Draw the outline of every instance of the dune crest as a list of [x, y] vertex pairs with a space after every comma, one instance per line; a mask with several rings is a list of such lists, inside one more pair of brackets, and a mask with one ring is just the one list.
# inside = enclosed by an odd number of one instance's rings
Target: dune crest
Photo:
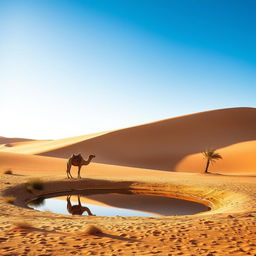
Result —
[[33, 139], [17, 138], [11, 138], [0, 136], [0, 145], [3, 144], [13, 143], [20, 142], [25, 142], [34, 141]]
[[[58, 148], [51, 150], [46, 150], [39, 155], [41, 155], [65, 158], [74, 152], [80, 152], [85, 155], [93, 153], [97, 156], [96, 162], [108, 164], [129, 166], [133, 167], [173, 171], [179, 171], [178, 164], [186, 157], [193, 154], [199, 153], [206, 148], [212, 148], [219, 149], [236, 144], [234, 147], [240, 147], [239, 143], [256, 140], [256, 108], [231, 108], [204, 112], [173, 118], [138, 126], [115, 131]], [[255, 166], [251, 166], [250, 172], [256, 172]], [[190, 168], [193, 169], [194, 162], [192, 160]], [[235, 169], [243, 173], [244, 169]], [[251, 150], [256, 154], [255, 150], [252, 146]], [[227, 150], [223, 152], [225, 160], [225, 155]], [[202, 171], [197, 169], [193, 171]], [[233, 168], [231, 164], [229, 168]]]
[[113, 131], [99, 133], [52, 141], [38, 141], [19, 143], [12, 143], [9, 147], [5, 145], [0, 146], [0, 151], [27, 154], [35, 154], [59, 158], [68, 158], [71, 154], [81, 152], [83, 155], [96, 154], [95, 162], [100, 163], [123, 166], [170, 171], [202, 172], [204, 163], [200, 152], [207, 148], [213, 148], [218, 150], [222, 155], [224, 159], [218, 162], [212, 170], [216, 172], [227, 173], [256, 173], [256, 165], [253, 158], [256, 154], [256, 149], [255, 145], [256, 137], [256, 108], [231, 108], [210, 111], [172, 118], [146, 124]]
[[0, 145], [0, 152], [8, 152], [26, 154], [39, 154], [43, 152], [46, 152], [68, 146], [72, 146], [73, 144], [78, 143], [82, 141], [108, 133], [108, 131], [104, 131], [106, 132], [102, 132], [86, 135], [78, 136], [56, 140], [42, 140], [34, 141], [16, 142]]

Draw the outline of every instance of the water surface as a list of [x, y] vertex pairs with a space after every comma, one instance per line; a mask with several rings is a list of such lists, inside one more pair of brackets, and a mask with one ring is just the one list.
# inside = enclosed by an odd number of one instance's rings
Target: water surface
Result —
[[49, 211], [60, 214], [79, 215], [113, 216], [146, 216], [148, 217], [153, 216], [186, 215], [194, 214], [208, 210], [208, 207], [202, 204], [186, 200], [168, 197], [153, 195], [135, 194], [129, 191], [120, 191], [116, 192], [106, 191], [88, 191], [88, 190], [75, 195], [68, 194], [68, 195], [51, 198], [40, 198], [29, 203], [28, 206], [34, 209], [42, 211]]

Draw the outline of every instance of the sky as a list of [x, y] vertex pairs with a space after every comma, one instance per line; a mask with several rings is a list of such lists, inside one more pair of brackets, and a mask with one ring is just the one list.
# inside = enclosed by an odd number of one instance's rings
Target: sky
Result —
[[256, 1], [252, 0], [123, 0], [0, 0], [0, 111], [1, 117], [0, 136], [42, 139], [56, 139], [127, 127], [177, 116], [215, 109], [235, 107], [256, 107], [256, 14]]

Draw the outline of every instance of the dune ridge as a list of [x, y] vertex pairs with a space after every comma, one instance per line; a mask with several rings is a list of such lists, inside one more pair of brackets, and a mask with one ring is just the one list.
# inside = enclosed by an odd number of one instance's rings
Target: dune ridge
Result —
[[34, 141], [33, 139], [19, 138], [11, 138], [0, 136], [0, 145], [3, 144], [11, 143], [20, 142], [25, 142]]
[[76, 137], [67, 138], [56, 140], [45, 140], [31, 141], [13, 142], [6, 144], [4, 144], [0, 145], [0, 152], [9, 152], [25, 154], [38, 154], [42, 152], [45, 152], [62, 148], [66, 146], [72, 146], [73, 144], [81, 142], [91, 138], [99, 136], [103, 134], [108, 133], [108, 131], [104, 131], [104, 132], [95, 133], [87, 135], [75, 136]]
[[203, 172], [204, 168], [204, 160], [200, 152], [207, 148], [213, 148], [218, 150], [223, 156], [223, 160], [219, 161], [215, 165], [211, 167], [212, 171], [221, 173], [248, 174], [256, 174], [256, 164], [254, 158], [256, 154], [256, 108], [231, 108], [204, 112], [167, 119], [155, 122], [113, 131], [108, 131], [100, 133], [78, 136], [70, 138], [52, 141], [25, 142], [13, 143], [12, 147], [0, 146], [0, 151], [27, 154], [35, 154], [45, 156], [60, 158], [68, 158], [71, 154], [80, 152], [85, 156], [94, 153], [97, 157], [93, 160], [99, 163], [122, 166], [170, 171]]
[[[173, 171], [183, 170], [179, 164], [186, 157], [193, 154], [197, 154], [208, 148], [221, 149], [233, 145], [232, 150], [236, 147], [240, 148], [241, 143], [249, 141], [255, 145], [256, 135], [256, 108], [232, 108], [203, 112], [164, 120], [152, 123], [114, 131], [78, 142], [59, 148], [53, 150], [49, 150], [39, 153], [41, 155], [65, 158], [74, 152], [80, 152], [85, 155], [93, 153], [97, 155], [96, 162], [108, 164], [129, 166], [133, 167]], [[230, 162], [228, 149], [225, 149], [222, 163], [224, 167], [226, 162]], [[253, 163], [249, 171], [256, 173], [256, 165], [254, 161], [250, 160]], [[198, 169], [193, 168], [194, 162], [190, 161], [190, 168], [197, 172], [203, 171]], [[256, 147], [251, 146], [252, 153], [251, 158], [256, 152]], [[242, 172], [245, 170], [237, 168], [235, 169]], [[229, 165], [228, 172], [233, 167]], [[242, 160], [239, 166], [242, 168]], [[241, 157], [236, 154], [237, 159]], [[222, 168], [224, 172], [226, 168]]]

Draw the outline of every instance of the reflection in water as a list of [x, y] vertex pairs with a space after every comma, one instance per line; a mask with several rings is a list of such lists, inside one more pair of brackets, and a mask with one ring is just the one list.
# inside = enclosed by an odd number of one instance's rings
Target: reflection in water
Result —
[[75, 215], [81, 215], [85, 212], [87, 212], [88, 215], [93, 215], [88, 207], [82, 206], [81, 203], [80, 199], [80, 195], [77, 195], [77, 199], [78, 203], [77, 205], [72, 205], [71, 200], [71, 195], [69, 195], [69, 197], [68, 195], [66, 199], [67, 201], [67, 209], [70, 214]]
[[66, 194], [64, 198], [61, 195], [54, 198], [39, 198], [29, 203], [28, 206], [34, 209], [42, 211], [49, 211], [60, 214], [82, 215], [113, 216], [150, 216], [189, 215], [198, 213], [209, 210], [207, 206], [195, 202], [157, 195], [147, 195], [143, 193], [139, 193], [138, 191], [110, 190], [97, 189], [91, 190], [87, 189], [87, 190], [78, 192], [74, 191], [70, 194]]

